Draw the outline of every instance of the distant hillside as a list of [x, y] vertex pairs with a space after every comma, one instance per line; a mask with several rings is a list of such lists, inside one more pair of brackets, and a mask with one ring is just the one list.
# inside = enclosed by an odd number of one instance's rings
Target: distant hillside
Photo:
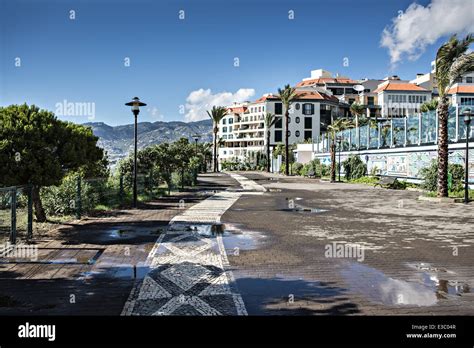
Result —
[[[212, 122], [210, 119], [201, 121], [187, 123], [178, 121], [168, 122], [138, 122], [138, 148], [140, 149], [155, 144], [166, 142], [172, 142], [184, 137], [194, 142], [192, 135], [197, 134], [201, 135], [200, 141], [208, 142], [212, 141]], [[95, 135], [99, 137], [99, 146], [103, 147], [108, 153], [111, 165], [114, 165], [120, 159], [125, 157], [133, 150], [134, 130], [134, 124], [115, 126], [110, 126], [102, 122], [90, 122], [83, 125], [91, 127]]]

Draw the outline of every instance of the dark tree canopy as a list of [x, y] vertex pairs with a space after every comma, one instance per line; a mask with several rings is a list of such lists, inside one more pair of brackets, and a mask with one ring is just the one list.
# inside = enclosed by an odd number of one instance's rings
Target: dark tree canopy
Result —
[[68, 171], [78, 170], [82, 167], [103, 159], [103, 150], [97, 146], [97, 139], [90, 128], [69, 122], [65, 122], [57, 119], [52, 112], [41, 110], [37, 106], [22, 104], [0, 108], [0, 163], [0, 185], [6, 186], [13, 185], [23, 185], [29, 183], [39, 186], [57, 185]]

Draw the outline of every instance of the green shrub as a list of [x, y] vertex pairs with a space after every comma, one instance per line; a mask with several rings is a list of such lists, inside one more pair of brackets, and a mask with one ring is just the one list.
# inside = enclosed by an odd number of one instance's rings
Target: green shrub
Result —
[[291, 165], [292, 173], [294, 175], [301, 175], [302, 170], [303, 168], [303, 164], [299, 163], [300, 162], [296, 162]]
[[[58, 186], [43, 187], [41, 190], [41, 195], [42, 201], [46, 214], [51, 215], [67, 215], [74, 214], [76, 210], [77, 180], [77, 175], [69, 175], [63, 178], [62, 183]], [[92, 211], [96, 205], [100, 203], [100, 192], [92, 187], [89, 183], [82, 181], [81, 186], [81, 205], [82, 211]]]
[[[429, 166], [421, 169], [420, 173], [424, 180], [422, 186], [422, 188], [428, 191], [437, 191], [438, 169], [438, 164], [436, 159], [431, 162]], [[463, 186], [464, 172], [464, 167], [459, 164], [448, 164], [448, 172], [452, 180], [452, 185], [450, 191], [458, 191], [462, 190]]]
[[353, 183], [357, 183], [374, 185], [379, 182], [379, 178], [378, 177], [370, 176], [366, 176], [355, 179], [352, 179], [351, 182]]
[[345, 177], [347, 180], [356, 179], [360, 178], [366, 175], [367, 171], [367, 165], [361, 160], [360, 156], [356, 155], [350, 155], [342, 164], [345, 173]]

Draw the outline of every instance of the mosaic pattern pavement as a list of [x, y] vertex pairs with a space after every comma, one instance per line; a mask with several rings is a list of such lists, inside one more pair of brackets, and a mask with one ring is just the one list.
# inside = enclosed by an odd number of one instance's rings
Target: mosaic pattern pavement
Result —
[[[235, 286], [235, 281], [231, 272], [228, 268], [229, 264], [221, 236], [206, 236], [198, 233], [198, 228], [194, 229], [192, 224], [212, 224], [220, 222], [220, 218], [243, 193], [224, 191], [216, 194], [194, 206], [173, 218], [166, 232], [161, 234], [147, 259], [147, 263], [151, 270], [145, 277], [142, 283], [134, 288], [123, 310], [121, 315], [202, 315], [206, 316], [217, 315], [247, 315], [244, 303]], [[254, 189], [259, 185], [246, 182], [244, 186]]]

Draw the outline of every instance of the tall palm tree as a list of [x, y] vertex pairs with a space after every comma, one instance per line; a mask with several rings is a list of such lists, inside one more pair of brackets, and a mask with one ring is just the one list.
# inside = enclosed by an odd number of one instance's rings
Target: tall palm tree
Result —
[[270, 113], [267, 112], [265, 116], [266, 139], [266, 143], [267, 163], [267, 172], [270, 172], [270, 138], [271, 134], [270, 129], [276, 122], [276, 118], [274, 114]]
[[218, 171], [217, 149], [217, 141], [218, 125], [221, 120], [227, 115], [227, 110], [225, 107], [219, 106], [212, 106], [214, 107], [210, 110], [212, 111], [207, 111], [208, 115], [212, 119], [213, 123], [214, 143], [214, 172]]
[[353, 116], [355, 116], [355, 126], [358, 127], [359, 125], [359, 117], [365, 114], [365, 107], [361, 104], [355, 102], [353, 103], [352, 103], [350, 107], [350, 111]]
[[466, 54], [470, 44], [474, 42], [474, 38], [470, 33], [462, 40], [458, 40], [455, 34], [444, 44], [439, 48], [436, 57], [436, 68], [435, 73], [437, 81], [439, 96], [439, 100], [437, 108], [438, 118], [438, 172], [437, 197], [448, 197], [448, 132], [449, 102], [447, 94], [450, 88], [456, 81], [461, 76], [467, 72], [474, 70], [474, 52]]
[[285, 109], [285, 175], [289, 176], [289, 110], [291, 103], [296, 97], [296, 93], [295, 88], [293, 88], [288, 84], [282, 89], [278, 89], [278, 93], [281, 101]]
[[332, 124], [328, 126], [328, 129], [331, 140], [330, 152], [331, 160], [331, 182], [336, 182], [336, 147], [335, 143], [337, 134], [338, 133], [346, 129], [353, 127], [353, 123], [349, 120], [344, 118], [340, 118], [335, 120]]

